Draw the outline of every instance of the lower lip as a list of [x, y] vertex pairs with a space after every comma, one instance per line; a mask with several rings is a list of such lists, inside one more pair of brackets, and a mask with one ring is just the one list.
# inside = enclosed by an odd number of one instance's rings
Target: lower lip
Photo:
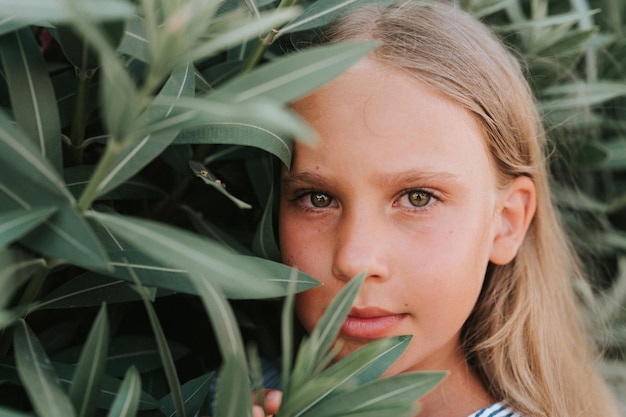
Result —
[[341, 328], [340, 334], [345, 337], [369, 339], [377, 339], [390, 336], [392, 332], [407, 315], [402, 314], [397, 315], [393, 315], [377, 317], [368, 317], [368, 318], [349, 316], [344, 323]]

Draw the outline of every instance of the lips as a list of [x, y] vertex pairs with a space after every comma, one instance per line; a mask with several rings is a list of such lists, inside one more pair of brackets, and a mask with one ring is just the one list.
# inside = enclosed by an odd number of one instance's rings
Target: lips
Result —
[[353, 308], [341, 328], [340, 334], [345, 337], [367, 339], [377, 339], [387, 337], [392, 335], [394, 330], [396, 329], [406, 316], [406, 314], [399, 314], [386, 311], [382, 309], [372, 307], [370, 308]]

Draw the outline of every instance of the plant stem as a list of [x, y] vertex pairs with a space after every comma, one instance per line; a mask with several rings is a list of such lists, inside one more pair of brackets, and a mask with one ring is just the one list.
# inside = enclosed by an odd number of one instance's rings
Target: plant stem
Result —
[[[249, 71], [253, 69], [259, 62], [268, 48], [272, 44], [276, 37], [279, 32], [277, 29], [273, 29], [264, 36], [262, 40], [258, 41], [254, 50], [252, 54], [248, 59], [244, 66], [242, 72], [244, 73]], [[277, 6], [277, 10], [284, 8], [293, 7], [297, 2], [297, 0], [281, 0], [280, 4]]]
[[74, 104], [74, 109], [71, 128], [70, 139], [72, 144], [71, 153], [71, 165], [78, 165], [82, 164], [83, 150], [82, 144], [85, 138], [86, 116], [86, 108], [88, 97], [90, 83], [93, 71], [77, 68], [76, 73], [77, 77], [76, 82], [76, 90]]
[[84, 211], [88, 209], [97, 196], [101, 182], [106, 176], [115, 163], [124, 148], [124, 144], [114, 138], [111, 138], [106, 146], [104, 154], [100, 160], [89, 182], [80, 197], [78, 203], [78, 208], [80, 211]]

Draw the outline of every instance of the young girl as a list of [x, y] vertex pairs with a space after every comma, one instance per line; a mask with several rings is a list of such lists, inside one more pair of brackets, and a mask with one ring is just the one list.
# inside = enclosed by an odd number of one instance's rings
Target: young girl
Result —
[[294, 109], [318, 131], [321, 139], [315, 147], [296, 144], [292, 168], [283, 172], [280, 209], [280, 242], [284, 261], [323, 281], [323, 285], [298, 296], [296, 310], [304, 327], [310, 331], [338, 291], [356, 274], [366, 269], [367, 279], [341, 332], [341, 358], [374, 339], [405, 334], [414, 335], [409, 348], [385, 375], [418, 370], [447, 370], [451, 373], [436, 389], [421, 400], [422, 416], [466, 417], [471, 416], [618, 416], [607, 389], [594, 368], [594, 353], [582, 329], [581, 318], [569, 280], [580, 274], [550, 200], [545, 155], [545, 138], [533, 98], [516, 61], [481, 23], [451, 5], [439, 2], [406, 1], [394, 6], [367, 6], [338, 21], [327, 33], [329, 42], [374, 39], [381, 45], [370, 55], [334, 81], [294, 105]]

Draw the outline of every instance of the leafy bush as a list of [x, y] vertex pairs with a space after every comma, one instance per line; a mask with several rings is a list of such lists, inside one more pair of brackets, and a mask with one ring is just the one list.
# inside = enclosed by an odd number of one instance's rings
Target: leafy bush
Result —
[[[280, 36], [326, 24], [338, 8], [334, 1], [319, 1], [306, 11], [288, 2], [178, 0], [129, 2], [121, 0], [1, 0], [0, 5], [0, 57], [2, 64], [0, 127], [0, 328], [0, 399], [2, 415], [80, 416], [189, 415], [245, 416], [251, 414], [253, 390], [263, 388], [260, 356], [275, 356], [283, 345], [282, 389], [285, 395], [280, 415], [341, 415], [353, 411], [384, 410], [397, 416], [415, 413], [415, 400], [435, 385], [444, 373], [416, 373], [378, 381], [377, 377], [399, 356], [410, 341], [405, 337], [380, 341], [328, 368], [335, 351], [330, 348], [364, 278], [353, 280], [329, 311], [321, 326], [302, 343], [297, 355], [290, 354], [294, 337], [290, 322], [293, 293], [318, 285], [316, 281], [275, 261], [278, 257], [273, 232], [274, 171], [278, 162], [290, 165], [293, 137], [313, 141], [316, 134], [286, 106], [334, 77], [373, 48], [372, 42], [351, 43], [315, 48], [285, 56], [268, 48]], [[271, 300], [287, 295], [281, 344], [278, 337], [253, 338], [241, 336], [247, 322], [268, 323]], [[259, 300], [253, 310], [240, 299]]]
[[[374, 47], [366, 42], [310, 48], [285, 55], [281, 39], [306, 38], [341, 12], [369, 0], [312, 1], [228, 0], [0, 0], [0, 329], [0, 415], [113, 416], [209, 415], [250, 415], [251, 392], [262, 387], [260, 358], [282, 357], [282, 377], [285, 400], [280, 415], [342, 415], [367, 402], [376, 415], [413, 415], [414, 400], [436, 384], [443, 374], [411, 374], [375, 380], [409, 343], [404, 337], [377, 342], [328, 368], [331, 342], [362, 280], [354, 279], [329, 310], [323, 324], [292, 353], [295, 332], [291, 316], [293, 293], [317, 285], [313, 279], [280, 264], [274, 234], [275, 169], [291, 161], [292, 137], [311, 142], [316, 136], [286, 105], [334, 77]], [[457, 0], [460, 5], [486, 21], [526, 60], [529, 76], [547, 119], [551, 141], [561, 157], [553, 160], [557, 201], [583, 259], [592, 266], [597, 285], [592, 291], [580, 283], [581, 296], [600, 302], [600, 312], [590, 311], [600, 341], [610, 341], [605, 360], [606, 373], [617, 389], [626, 385], [622, 353], [626, 345], [624, 229], [624, 106], [626, 53], [622, 20], [626, 7], [618, 0]], [[371, 394], [396, 393], [386, 400]]]

